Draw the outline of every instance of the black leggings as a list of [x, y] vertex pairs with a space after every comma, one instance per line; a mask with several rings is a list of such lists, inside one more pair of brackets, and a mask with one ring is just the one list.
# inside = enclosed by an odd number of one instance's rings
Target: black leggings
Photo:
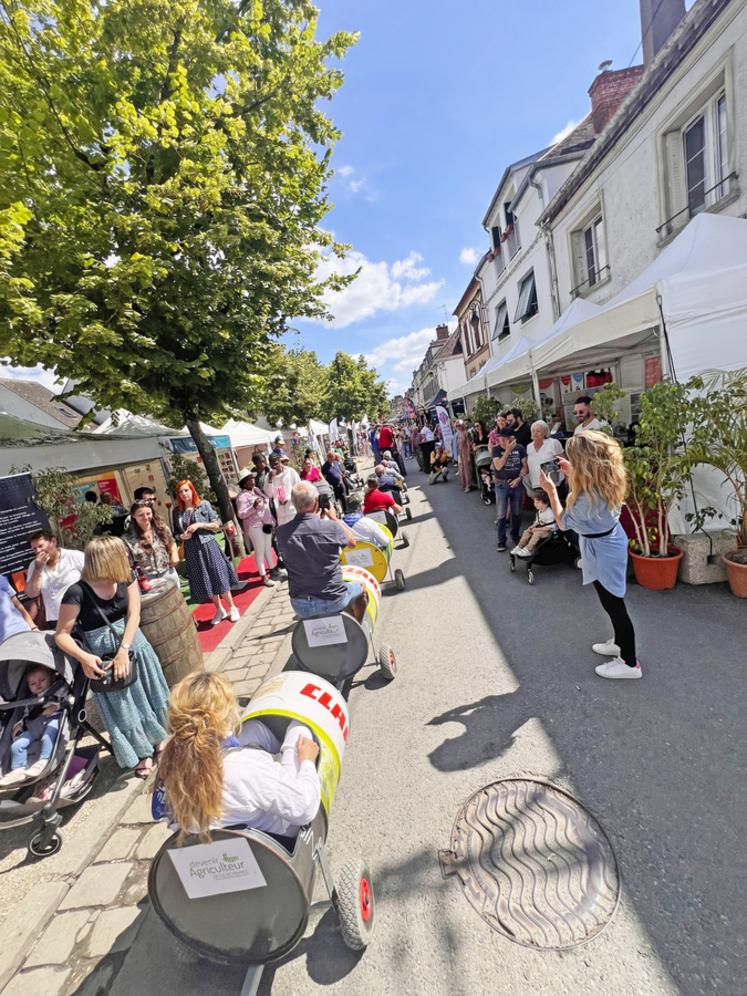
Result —
[[613, 595], [598, 581], [594, 581], [593, 584], [603, 608], [610, 617], [613, 627], [615, 643], [620, 647], [620, 655], [628, 666], [633, 667], [637, 665], [634, 628], [630, 618], [623, 598]]

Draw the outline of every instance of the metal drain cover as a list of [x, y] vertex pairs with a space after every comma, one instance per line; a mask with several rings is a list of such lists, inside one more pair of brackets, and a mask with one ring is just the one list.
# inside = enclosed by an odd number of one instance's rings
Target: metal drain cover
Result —
[[490, 784], [469, 798], [458, 815], [452, 831], [451, 850], [438, 852], [443, 876], [457, 875], [467, 899], [488, 925], [520, 944], [543, 949], [564, 949], [586, 942], [598, 934], [613, 917], [620, 895], [620, 881], [615, 854], [601, 826], [571, 795], [549, 784], [530, 779], [512, 778]]

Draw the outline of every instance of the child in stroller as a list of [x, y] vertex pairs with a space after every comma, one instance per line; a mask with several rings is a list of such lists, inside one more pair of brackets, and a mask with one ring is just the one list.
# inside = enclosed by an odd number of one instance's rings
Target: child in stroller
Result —
[[[24, 675], [29, 694], [39, 700], [35, 703], [24, 706], [22, 717], [14, 724], [12, 732], [13, 740], [10, 747], [11, 771], [0, 780], [0, 786], [4, 788], [36, 777], [43, 773], [52, 754], [58, 734], [62, 716], [60, 702], [68, 690], [66, 682], [60, 678], [54, 679], [54, 675], [42, 665], [31, 665]], [[28, 765], [29, 750], [36, 753], [36, 760]]]
[[547, 493], [542, 488], [536, 488], [533, 492], [532, 498], [536, 514], [534, 522], [523, 533], [516, 547], [510, 551], [511, 555], [523, 558], [531, 558], [536, 549], [543, 539], [550, 537], [557, 529]]
[[517, 558], [525, 561], [527, 565], [527, 582], [532, 585], [535, 579], [534, 565], [550, 566], [561, 563], [581, 568], [580, 551], [576, 534], [571, 529], [561, 533], [554, 525], [554, 517], [550, 508], [548, 495], [543, 489], [537, 488], [533, 494], [533, 502], [537, 514], [533, 523], [522, 535], [516, 547], [509, 552], [509, 563], [511, 572], [515, 572]]
[[475, 451], [474, 458], [476, 472], [480, 488], [482, 501], [485, 505], [489, 505], [494, 502], [495, 498], [492, 475], [492, 457], [489, 448], [479, 448]]

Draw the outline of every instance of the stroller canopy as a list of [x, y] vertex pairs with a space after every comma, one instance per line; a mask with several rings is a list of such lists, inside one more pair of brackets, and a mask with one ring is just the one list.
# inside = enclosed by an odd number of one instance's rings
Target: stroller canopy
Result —
[[52, 632], [28, 631], [14, 634], [0, 644], [0, 688], [4, 697], [10, 699], [16, 696], [25, 673], [29, 665], [41, 665], [56, 673], [71, 685], [74, 677], [73, 662], [57, 648]]

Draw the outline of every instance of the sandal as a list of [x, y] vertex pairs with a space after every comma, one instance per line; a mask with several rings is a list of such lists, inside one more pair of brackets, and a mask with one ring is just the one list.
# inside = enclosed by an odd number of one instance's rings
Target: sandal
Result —
[[134, 771], [135, 777], [145, 780], [149, 777], [154, 768], [153, 763], [153, 757], [146, 757], [141, 760]]

